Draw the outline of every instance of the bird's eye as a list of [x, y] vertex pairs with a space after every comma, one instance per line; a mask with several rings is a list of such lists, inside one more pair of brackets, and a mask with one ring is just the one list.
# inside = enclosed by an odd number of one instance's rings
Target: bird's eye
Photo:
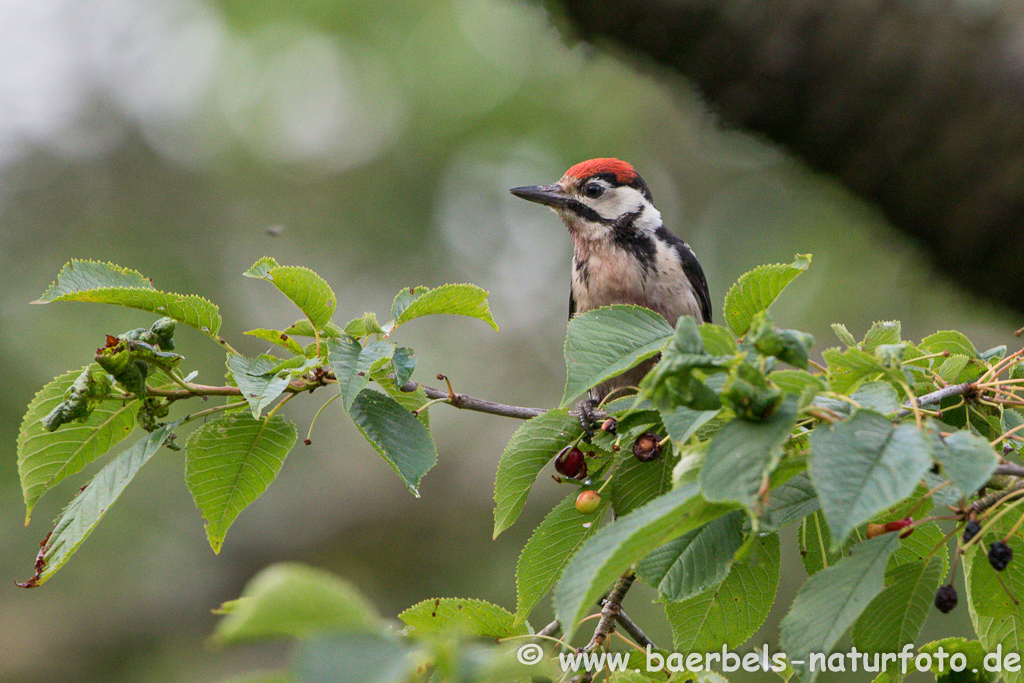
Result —
[[595, 199], [601, 196], [604, 192], [604, 187], [597, 183], [587, 183], [583, 189], [583, 193], [587, 198]]

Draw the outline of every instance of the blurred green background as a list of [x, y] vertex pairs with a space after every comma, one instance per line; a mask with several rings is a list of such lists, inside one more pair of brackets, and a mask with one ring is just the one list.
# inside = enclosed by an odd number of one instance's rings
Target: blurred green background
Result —
[[[566, 490], [542, 476], [517, 527], [491, 541], [492, 481], [498, 457], [517, 422], [437, 406], [432, 412], [440, 459], [415, 500], [333, 405], [315, 427], [310, 447], [296, 446], [275, 483], [232, 527], [221, 555], [213, 556], [182, 478], [183, 456], [165, 450], [145, 468], [71, 562], [48, 585], [30, 592], [13, 586], [31, 575], [35, 553], [52, 520], [97, 464], [42, 498], [26, 530], [14, 445], [22, 412], [34, 393], [53, 376], [86, 363], [103, 338], [153, 321], [142, 313], [82, 304], [31, 305], [69, 258], [98, 258], [141, 270], [163, 290], [201, 294], [222, 306], [225, 336], [244, 354], [267, 350], [242, 330], [287, 325], [298, 315], [270, 286], [240, 276], [260, 255], [311, 267], [329, 280], [339, 297], [338, 322], [375, 310], [384, 318], [399, 287], [469, 281], [488, 289], [500, 333], [470, 318], [424, 319], [401, 329], [399, 342], [417, 348], [419, 380], [444, 371], [458, 391], [513, 404], [552, 406], [561, 396], [570, 245], [555, 215], [509, 196], [507, 187], [555, 181], [570, 164], [593, 156], [617, 156], [631, 161], [645, 177], [669, 226], [695, 248], [708, 274], [717, 318], [727, 286], [752, 266], [813, 252], [813, 266], [774, 307], [777, 322], [814, 333], [818, 352], [837, 343], [828, 324], [841, 321], [859, 335], [875, 320], [902, 319], [905, 338], [916, 339], [938, 329], [960, 328], [982, 349], [1013, 341], [1014, 322], [928, 273], [927, 264], [868, 207], [775, 150], [739, 132], [724, 130], [684, 83], [662, 82], [599, 50], [566, 40], [538, 3], [495, 0], [347, 2], [343, 1], [45, 0], [0, 3], [0, 353], [2, 357], [0, 515], [0, 681], [214, 681], [251, 668], [280, 666], [287, 654], [279, 644], [212, 652], [204, 644], [215, 620], [209, 609], [237, 595], [248, 578], [271, 561], [295, 560], [318, 564], [356, 582], [388, 616], [419, 600], [439, 596], [476, 596], [514, 608], [514, 560], [532, 526]], [[201, 335], [182, 329], [177, 347], [205, 384], [222, 380], [224, 355]], [[781, 602], [751, 643], [778, 643], [777, 623], [804, 576], [791, 533], [785, 544]], [[657, 639], [669, 639], [647, 591], [630, 594], [626, 609]], [[965, 608], [946, 617], [933, 613], [924, 634], [968, 633]], [[285, 409], [303, 435], [322, 400], [320, 393]], [[546, 604], [532, 621], [539, 629], [551, 614]]]

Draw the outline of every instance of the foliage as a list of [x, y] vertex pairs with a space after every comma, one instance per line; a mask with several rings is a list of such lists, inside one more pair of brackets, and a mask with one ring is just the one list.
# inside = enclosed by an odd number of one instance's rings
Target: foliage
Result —
[[[407, 382], [415, 367], [414, 352], [388, 340], [400, 325], [424, 315], [455, 314], [475, 317], [493, 326], [484, 291], [471, 284], [404, 290], [394, 300], [395, 319], [383, 326], [367, 324], [376, 318], [371, 313], [346, 324], [344, 333], [332, 320], [337, 300], [329, 285], [310, 269], [278, 265], [274, 259], [262, 258], [243, 275], [269, 281], [306, 316], [283, 330], [253, 330], [248, 333], [274, 343], [282, 355], [241, 356], [217, 333], [222, 323], [217, 307], [198, 296], [160, 293], [148, 278], [135, 271], [96, 261], [71, 261], [61, 271], [57, 280], [37, 302], [92, 301], [138, 308], [164, 315], [150, 327], [107, 336], [90, 366], [58, 376], [35, 396], [23, 420], [18, 439], [18, 463], [28, 519], [37, 500], [62, 480], [108, 453], [138, 427], [148, 434], [111, 460], [69, 504], [41, 547], [33, 576], [22, 585], [37, 586], [47, 581], [74, 553], [141, 467], [163, 444], [177, 449], [177, 428], [203, 421], [185, 440], [186, 484], [203, 516], [211, 548], [218, 553], [233, 521], [271, 485], [297, 438], [296, 426], [276, 413], [284, 404], [300, 395], [333, 385], [340, 389], [341, 405], [376, 451], [391, 465], [414, 494], [422, 476], [436, 463], [436, 451], [425, 414], [419, 420], [409, 411], [427, 403], [421, 390], [404, 391], [394, 378]], [[172, 351], [175, 321], [197, 328], [226, 350], [227, 384], [219, 387], [195, 384], [179, 370], [186, 358]], [[172, 422], [163, 421], [178, 404], [210, 397], [225, 397], [222, 404], [192, 412]], [[302, 346], [292, 337], [311, 337], [313, 342]]]
[[[942, 330], [915, 343], [903, 339], [898, 321], [877, 322], [859, 341], [840, 323], [833, 327], [842, 346], [823, 350], [819, 364], [808, 354], [814, 340], [803, 332], [776, 327], [769, 306], [811, 263], [808, 255], [789, 264], [762, 266], [741, 277], [725, 298], [725, 327], [680, 319], [674, 329], [647, 308], [617, 305], [582, 314], [569, 322], [565, 350], [567, 380], [560, 407], [535, 413], [513, 434], [498, 465], [495, 481], [494, 536], [515, 524], [535, 482], [564, 450], [585, 450], [585, 466], [558, 480], [572, 491], [535, 528], [516, 564], [516, 611], [472, 598], [429, 598], [401, 612], [402, 629], [381, 618], [354, 586], [320, 571], [294, 565], [272, 566], [255, 578], [240, 599], [226, 605], [215, 643], [281, 636], [297, 640], [291, 665], [274, 680], [430, 681], [553, 680], [563, 676], [564, 655], [598, 654], [634, 578], [656, 589], [672, 629], [672, 650], [633, 651], [636, 661], [661, 662], [661, 671], [602, 671], [609, 681], [725, 680], [723, 673], [701, 671], [681, 655], [739, 648], [758, 628], [775, 602], [781, 560], [778, 530], [798, 522], [801, 555], [808, 574], [782, 622], [779, 650], [790, 657], [755, 661], [786, 680], [815, 681], [814, 656], [826, 657], [846, 633], [865, 657], [913, 647], [941, 586], [963, 568], [966, 603], [978, 640], [946, 639], [922, 645], [921, 656], [947, 652], [975, 664], [995, 651], [1018, 652], [1024, 624], [1018, 597], [1024, 590], [1020, 560], [997, 573], [985, 549], [1004, 542], [1020, 551], [1024, 482], [1015, 445], [1024, 439], [1024, 350], [1007, 355], [1006, 346], [980, 352], [962, 333]], [[305, 317], [281, 329], [246, 332], [273, 344], [275, 353], [243, 358], [219, 335], [220, 313], [198, 297], [164, 294], [137, 272], [97, 262], [71, 262], [40, 301], [101, 301], [162, 313], [153, 326], [108, 337], [90, 365], [55, 378], [30, 403], [18, 440], [18, 460], [27, 512], [52, 486], [106, 454], [138, 427], [149, 433], [112, 458], [69, 504], [41, 548], [29, 586], [42, 585], [71, 557], [142, 465], [197, 418], [211, 418], [184, 438], [187, 485], [206, 521], [210, 546], [218, 552], [234, 519], [271, 484], [297, 437], [297, 429], [278, 412], [289, 401], [326, 390], [413, 494], [437, 459], [427, 410], [434, 401], [472, 409], [470, 398], [411, 384], [415, 353], [390, 339], [400, 326], [424, 315], [458, 314], [493, 323], [483, 290], [468, 284], [404, 289], [396, 297], [386, 324], [369, 312], [340, 326], [331, 321], [338, 302], [328, 284], [311, 271], [263, 258], [244, 275], [272, 283]], [[174, 322], [196, 326], [227, 351], [225, 386], [196, 385], [180, 369], [188, 358], [172, 351]], [[590, 388], [656, 355], [661, 359], [631, 397], [609, 397], [592, 436], [569, 405]], [[550, 593], [558, 621], [539, 630], [528, 621], [541, 600]], [[180, 402], [222, 396], [224, 403], [169, 419]], [[596, 510], [581, 512], [574, 502], [582, 489], [597, 500]], [[520, 648], [557, 637], [551, 655]], [[968, 521], [980, 527], [973, 539], [959, 540]], [[939, 681], [963, 680], [929, 663]], [[584, 628], [596, 630], [576, 647], [570, 644]], [[598, 622], [582, 621], [597, 609], [606, 615]], [[901, 680], [890, 670], [875, 680]], [[1023, 680], [1008, 669], [1003, 680]], [[971, 680], [992, 680], [984, 670]]]

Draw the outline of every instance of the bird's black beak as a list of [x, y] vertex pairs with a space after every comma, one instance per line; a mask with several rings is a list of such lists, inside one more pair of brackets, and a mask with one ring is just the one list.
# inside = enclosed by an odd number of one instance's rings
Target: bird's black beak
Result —
[[516, 196], [529, 201], [539, 203], [554, 208], [559, 208], [565, 206], [568, 201], [568, 197], [563, 192], [557, 185], [547, 185], [545, 186], [528, 186], [518, 187], [510, 189], [511, 193]]

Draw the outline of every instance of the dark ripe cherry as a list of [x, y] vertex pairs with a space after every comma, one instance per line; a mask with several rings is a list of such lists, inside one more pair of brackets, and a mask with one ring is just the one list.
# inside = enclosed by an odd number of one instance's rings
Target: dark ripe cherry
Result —
[[941, 613], [947, 613], [956, 607], [958, 600], [958, 596], [955, 588], [951, 585], [942, 585], [936, 592], [934, 599], [934, 605]]
[[586, 475], [586, 465], [584, 461], [584, 453], [577, 447], [573, 446], [562, 451], [555, 460], [555, 470], [566, 477], [575, 478], [581, 478]]
[[1003, 571], [1012, 559], [1013, 555], [1012, 549], [1003, 541], [996, 541], [989, 546], [988, 559], [992, 567], [997, 571]]
[[969, 520], [965, 526], [963, 531], [962, 542], [965, 544], [975, 537], [981, 529], [981, 525], [975, 520]]

